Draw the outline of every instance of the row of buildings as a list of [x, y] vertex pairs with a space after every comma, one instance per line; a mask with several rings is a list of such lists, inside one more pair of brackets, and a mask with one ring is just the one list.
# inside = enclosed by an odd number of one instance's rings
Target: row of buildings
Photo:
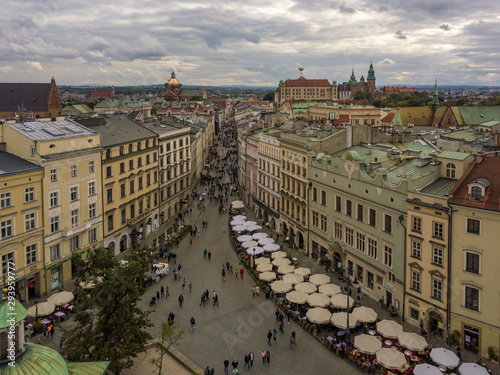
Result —
[[367, 123], [348, 123], [343, 126], [314, 128], [293, 120], [279, 127], [240, 132], [238, 136], [239, 177], [244, 200], [274, 231], [281, 234], [281, 240], [332, 268], [344, 273], [370, 297], [385, 305], [394, 307], [402, 318], [418, 327], [422, 319], [429, 333], [447, 338], [456, 330], [460, 335], [460, 341], [464, 348], [485, 356], [490, 345], [498, 349], [500, 341], [500, 301], [495, 268], [500, 259], [494, 248], [500, 221], [500, 165], [497, 158], [490, 156], [474, 156], [469, 153], [441, 150], [423, 137], [415, 137], [408, 133], [385, 133]]
[[[216, 136], [214, 121], [194, 124], [171, 118], [162, 122], [139, 124], [123, 115], [108, 116], [47, 122], [37, 121], [0, 124], [0, 254], [2, 262], [2, 281], [5, 285], [8, 267], [13, 265], [16, 273], [16, 292], [19, 300], [27, 301], [48, 293], [71, 281], [75, 272], [71, 260], [72, 254], [102, 246], [113, 249], [116, 255], [124, 251], [141, 238], [146, 237], [158, 229], [164, 223], [175, 220], [179, 212], [188, 204], [193, 183], [197, 181], [204, 167], [206, 158]], [[160, 233], [159, 240], [164, 239], [165, 233]]]

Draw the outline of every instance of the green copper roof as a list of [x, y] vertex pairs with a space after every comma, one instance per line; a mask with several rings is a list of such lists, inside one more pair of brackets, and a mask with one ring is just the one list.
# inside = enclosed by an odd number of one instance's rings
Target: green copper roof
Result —
[[439, 102], [437, 86], [437, 79], [435, 82], [435, 86], [433, 94], [433, 99], [432, 104], [433, 102], [433, 107], [436, 106], [436, 107], [439, 106]]
[[375, 80], [375, 73], [373, 68], [373, 64], [371, 62], [369, 69], [367, 79], [370, 80], [372, 79]]
[[468, 158], [471, 154], [462, 152], [446, 151], [444, 151], [437, 155], [439, 157], [456, 160], [464, 160]]
[[8, 319], [15, 318], [15, 323], [17, 323], [25, 318], [27, 314], [27, 310], [19, 301], [15, 300], [9, 304], [9, 301], [0, 301], [0, 329], [6, 328], [11, 325]]
[[461, 113], [463, 118], [466, 125], [475, 125], [483, 123], [487, 121], [494, 120], [500, 120], [500, 106], [466, 106], [464, 107], [459, 107]]
[[39, 375], [69, 375], [68, 367], [63, 357], [55, 350], [45, 346], [28, 342], [26, 350], [23, 354], [16, 359], [16, 367], [12, 367], [5, 363], [0, 365], [0, 373], [3, 375], [30, 375], [34, 374]]
[[357, 81], [354, 73], [354, 69], [352, 69], [352, 73], [350, 79], [349, 78], [349, 83], [357, 83]]
[[69, 375], [103, 375], [106, 370], [110, 362], [76, 362], [74, 363], [69, 363], [67, 364], [69, 371]]

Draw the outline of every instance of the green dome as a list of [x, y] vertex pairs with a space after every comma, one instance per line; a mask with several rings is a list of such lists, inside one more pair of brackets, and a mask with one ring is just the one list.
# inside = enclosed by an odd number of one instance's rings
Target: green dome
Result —
[[2, 329], [11, 326], [9, 319], [15, 318], [15, 322], [16, 324], [25, 318], [27, 314], [27, 309], [17, 300], [11, 301], [5, 300], [0, 302], [0, 329]]
[[26, 350], [23, 354], [16, 359], [16, 366], [12, 367], [5, 363], [0, 365], [0, 374], [5, 375], [68, 375], [69, 373], [68, 367], [63, 357], [55, 350], [48, 347], [28, 342]]

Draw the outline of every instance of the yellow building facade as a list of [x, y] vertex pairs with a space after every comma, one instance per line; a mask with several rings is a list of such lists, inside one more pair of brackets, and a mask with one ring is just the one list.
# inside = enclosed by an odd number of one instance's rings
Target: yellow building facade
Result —
[[44, 257], [42, 193], [43, 168], [11, 154], [4, 152], [0, 152], [0, 255], [2, 262], [2, 277], [0, 281], [2, 289], [8, 287], [10, 275], [15, 277], [16, 296], [20, 301], [25, 302], [38, 298], [45, 293], [44, 273]]

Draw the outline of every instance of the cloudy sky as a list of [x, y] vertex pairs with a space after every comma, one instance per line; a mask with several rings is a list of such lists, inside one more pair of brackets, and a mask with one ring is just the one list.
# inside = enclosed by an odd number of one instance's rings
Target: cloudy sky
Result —
[[165, 82], [174, 68], [180, 83], [198, 85], [277, 85], [279, 80], [298, 77], [298, 66], [304, 66], [304, 76], [311, 78], [325, 78], [342, 82], [348, 80], [353, 66], [357, 77], [366, 76], [370, 60], [374, 64], [378, 86], [386, 84], [432, 84], [436, 77], [441, 84], [469, 84], [500, 85], [500, 2], [496, 0], [467, 1], [447, 0], [275, 0], [109, 0], [101, 1], [51, 0], [3, 0], [0, 20], [0, 82], [48, 82], [53, 75], [58, 84], [100, 84], [129, 85], [155, 84]]

